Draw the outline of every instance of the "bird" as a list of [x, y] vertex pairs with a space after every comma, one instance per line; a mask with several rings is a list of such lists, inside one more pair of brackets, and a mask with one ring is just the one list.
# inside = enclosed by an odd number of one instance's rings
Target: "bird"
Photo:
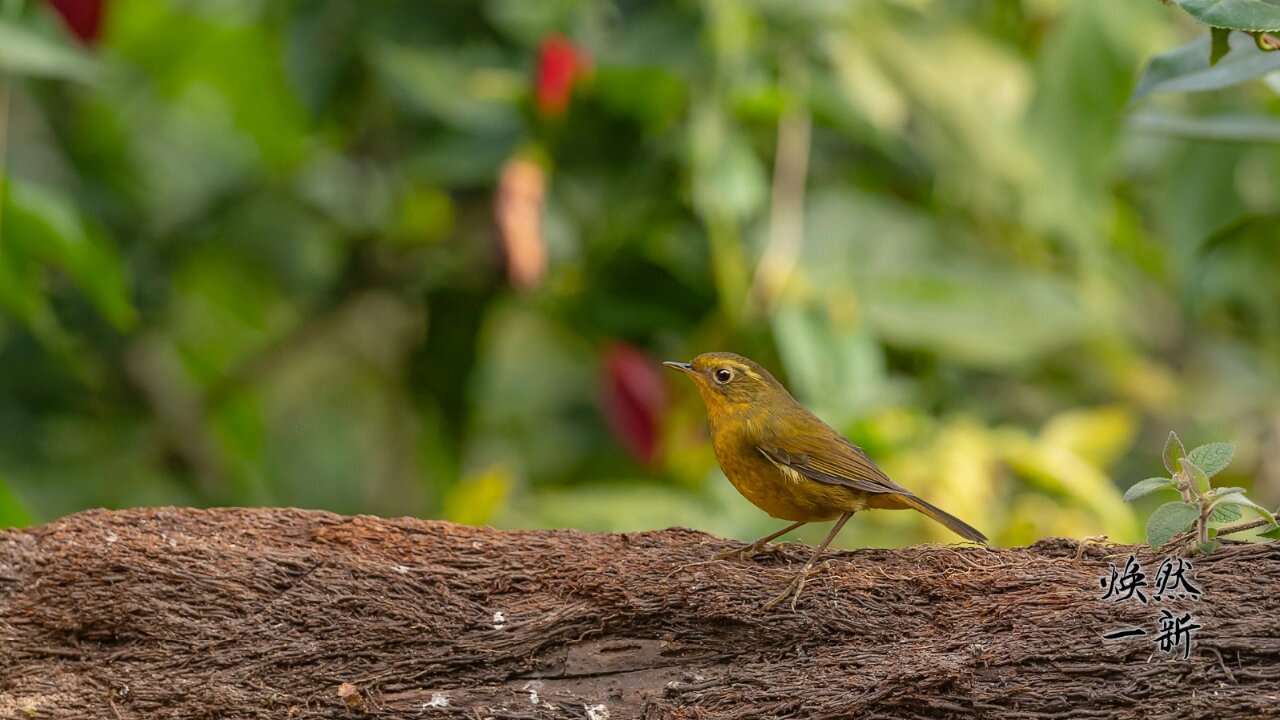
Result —
[[670, 361], [663, 364], [688, 376], [693, 381], [705, 406], [714, 454], [728, 481], [749, 501], [776, 519], [793, 521], [790, 525], [734, 550], [716, 555], [717, 559], [748, 558], [765, 551], [771, 541], [808, 523], [836, 520], [830, 531], [786, 589], [763, 606], [768, 610], [791, 595], [793, 612], [814, 564], [855, 512], [870, 509], [915, 509], [968, 540], [984, 544], [988, 539], [979, 531], [891, 480], [860, 448], [800, 404], [765, 368], [744, 356], [727, 352], [706, 352], [687, 363]]

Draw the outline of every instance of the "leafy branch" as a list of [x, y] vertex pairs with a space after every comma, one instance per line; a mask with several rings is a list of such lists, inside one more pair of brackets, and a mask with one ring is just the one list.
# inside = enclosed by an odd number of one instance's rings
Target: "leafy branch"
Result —
[[1280, 14], [1280, 4], [1275, 0], [1259, 0], [1254, 3], [1222, 3], [1216, 0], [1173, 0], [1191, 17], [1211, 28], [1212, 44], [1207, 64], [1214, 65], [1232, 50], [1229, 40], [1231, 32], [1241, 32], [1253, 38], [1253, 44], [1264, 53], [1274, 53], [1280, 46]]
[[1258, 0], [1252, 3], [1236, 2], [1220, 2], [1216, 0], [1172, 0], [1195, 20], [1210, 27], [1212, 37], [1209, 64], [1214, 65], [1231, 50], [1228, 39], [1231, 31], [1238, 31], [1250, 36], [1259, 50], [1269, 52], [1280, 49], [1280, 39], [1276, 31], [1280, 30], [1280, 3], [1276, 0]]
[[[1217, 442], [1199, 446], [1188, 453], [1175, 432], [1171, 432], [1163, 452], [1163, 462], [1170, 476], [1148, 478], [1132, 485], [1125, 493], [1124, 500], [1131, 501], [1160, 490], [1173, 489], [1180, 494], [1182, 500], [1169, 502], [1157, 508], [1148, 520], [1146, 541], [1153, 547], [1158, 547], [1195, 525], [1195, 549], [1204, 553], [1212, 552], [1219, 544], [1217, 537], [1270, 524], [1274, 533], [1278, 528], [1275, 514], [1246, 497], [1244, 487], [1211, 487], [1211, 478], [1228, 466], [1234, 454], [1234, 447], [1230, 443]], [[1216, 527], [1211, 525], [1241, 520], [1243, 506], [1263, 516], [1260, 521], [1245, 523], [1236, 526]]]

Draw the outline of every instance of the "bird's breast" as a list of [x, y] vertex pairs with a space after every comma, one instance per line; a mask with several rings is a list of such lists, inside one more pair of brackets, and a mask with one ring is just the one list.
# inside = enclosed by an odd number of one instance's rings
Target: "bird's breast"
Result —
[[718, 432], [713, 428], [713, 446], [719, 465], [732, 485], [752, 503], [774, 517], [785, 520], [813, 522], [832, 519], [845, 512], [862, 508], [863, 501], [847, 488], [820, 483], [809, 479], [794, 470], [777, 466], [758, 450], [756, 442], [746, 435], [728, 432]]

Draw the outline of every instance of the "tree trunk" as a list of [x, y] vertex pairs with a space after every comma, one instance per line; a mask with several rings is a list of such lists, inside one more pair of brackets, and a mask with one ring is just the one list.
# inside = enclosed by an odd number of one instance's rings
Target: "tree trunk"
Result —
[[[1227, 545], [1184, 574], [1201, 595], [1167, 581], [1159, 602], [1161, 555], [1129, 546], [1079, 546], [1073, 540], [1046, 540], [1027, 548], [923, 547], [831, 553], [792, 611], [785, 602], [769, 612], [760, 609], [807, 557], [808, 548], [792, 545], [748, 561], [712, 561], [712, 554], [734, 546], [724, 539], [685, 529], [626, 534], [549, 531], [505, 532], [421, 520], [351, 517], [290, 509], [143, 509], [83, 512], [41, 527], [0, 533], [0, 718], [310, 718], [314, 717], [621, 718], [857, 717], [862, 718], [1247, 718], [1280, 717], [1280, 544]], [[1162, 612], [1196, 624], [1188, 657], [1159, 648]], [[1144, 573], [1143, 597], [1117, 601], [1109, 564], [1121, 579], [1132, 552]], [[1147, 635], [1104, 641], [1104, 633], [1140, 629]]]

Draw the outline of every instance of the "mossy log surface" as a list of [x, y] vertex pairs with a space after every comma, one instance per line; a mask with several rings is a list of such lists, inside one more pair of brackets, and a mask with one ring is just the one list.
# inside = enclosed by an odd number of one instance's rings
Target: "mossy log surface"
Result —
[[[754, 718], [809, 717], [909, 718], [1280, 718], [1280, 544], [1230, 545], [1194, 561], [1191, 581], [1202, 595], [1154, 600], [1163, 554], [1135, 547], [1048, 540], [1023, 549], [931, 546], [832, 553], [806, 588], [797, 608], [760, 609], [807, 557], [808, 547], [790, 544], [751, 560], [708, 561], [733, 542], [687, 529], [601, 535], [574, 531], [497, 531], [432, 521], [354, 517], [291, 509], [158, 509], [83, 512], [40, 527], [0, 532], [0, 718], [348, 718], [371, 717], [548, 718]], [[1111, 563], [1121, 570], [1132, 552], [1143, 568], [1147, 601], [1102, 599]], [[1156, 641], [1164, 610], [1199, 624], [1188, 658], [1161, 651]], [[1128, 628], [1145, 629], [1146, 636], [1107, 641], [1103, 634]]]

